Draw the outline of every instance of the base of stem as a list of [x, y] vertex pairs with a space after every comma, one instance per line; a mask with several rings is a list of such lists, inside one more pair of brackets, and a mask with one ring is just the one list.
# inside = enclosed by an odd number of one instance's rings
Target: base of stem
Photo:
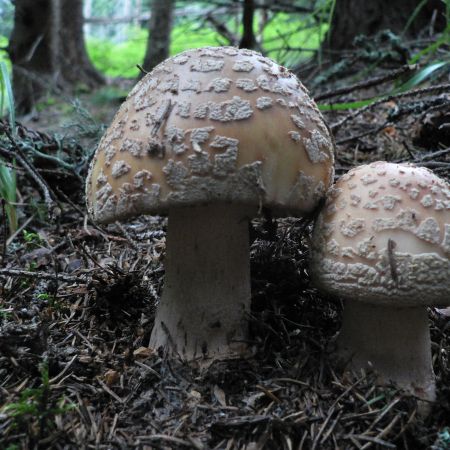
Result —
[[386, 384], [390, 382], [424, 400], [434, 401], [436, 396], [435, 387], [435, 378], [432, 367], [431, 346], [427, 311], [425, 307], [397, 308], [382, 306], [377, 306], [347, 301], [344, 310], [342, 329], [337, 341], [339, 357], [343, 360], [350, 361], [350, 366], [354, 371], [363, 368], [373, 368], [379, 375], [378, 381], [382, 384]]

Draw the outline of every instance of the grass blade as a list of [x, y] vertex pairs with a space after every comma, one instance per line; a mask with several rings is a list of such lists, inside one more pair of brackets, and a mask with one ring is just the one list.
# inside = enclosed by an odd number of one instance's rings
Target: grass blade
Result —
[[406, 82], [397, 89], [401, 92], [412, 89], [413, 88], [422, 82], [426, 79], [437, 70], [447, 65], [450, 61], [440, 61], [433, 64], [427, 66], [421, 70]]
[[[7, 67], [5, 62], [1, 61], [0, 64], [1, 83], [6, 94], [6, 97], [8, 101], [9, 111], [9, 118], [11, 130], [14, 134], [15, 130], [15, 108], [13, 92]], [[3, 99], [3, 93], [2, 96]]]

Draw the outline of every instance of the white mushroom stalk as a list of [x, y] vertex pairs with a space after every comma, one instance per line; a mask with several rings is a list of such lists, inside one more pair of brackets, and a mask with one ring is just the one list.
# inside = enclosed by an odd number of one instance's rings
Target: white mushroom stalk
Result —
[[351, 365], [355, 370], [370, 367], [378, 372], [380, 383], [385, 384], [392, 382], [409, 391], [420, 398], [430, 400], [435, 400], [435, 379], [432, 364], [431, 346], [428, 315], [426, 307], [398, 307], [382, 306], [360, 302], [345, 301], [342, 326], [338, 339], [338, 345], [341, 361], [351, 361]]
[[87, 185], [87, 203], [93, 219], [102, 224], [146, 214], [169, 214], [169, 235], [167, 239], [167, 282], [157, 314], [150, 345], [187, 361], [210, 360], [246, 353], [243, 342], [248, 341], [247, 320], [250, 299], [249, 258], [246, 221], [262, 207], [270, 208], [277, 215], [305, 215], [313, 211], [323, 197], [333, 178], [333, 147], [330, 135], [317, 108], [298, 79], [286, 69], [255, 52], [226, 47], [190, 50], [164, 61], [138, 83], [121, 107], [101, 141], [92, 163]]
[[370, 367], [376, 370], [382, 383], [392, 382], [423, 399], [432, 400], [436, 397], [426, 306], [435, 305], [450, 305], [450, 186], [427, 169], [408, 165], [379, 162], [356, 168], [345, 175], [331, 188], [327, 202], [316, 223], [313, 236], [312, 261], [312, 275], [318, 287], [345, 300], [342, 330], [337, 342], [339, 354], [355, 369]]
[[244, 354], [247, 346], [248, 332], [247, 320], [250, 307], [250, 282], [248, 216], [249, 208], [224, 204], [170, 210], [166, 249], [164, 290], [155, 321], [155, 325], [149, 346], [155, 348], [162, 347], [184, 360], [196, 361], [202, 364], [207, 360], [235, 358]]

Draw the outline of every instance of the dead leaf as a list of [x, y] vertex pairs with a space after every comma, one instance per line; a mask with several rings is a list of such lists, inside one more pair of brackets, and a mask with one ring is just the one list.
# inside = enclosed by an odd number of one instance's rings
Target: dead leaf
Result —
[[119, 380], [120, 376], [118, 372], [112, 369], [108, 369], [104, 375], [104, 378], [105, 382], [108, 386], [112, 386], [114, 384]]
[[216, 385], [215, 384], [213, 392], [216, 399], [220, 404], [222, 406], [227, 406], [226, 397], [225, 392], [220, 388]]
[[443, 315], [447, 317], [450, 317], [450, 307], [449, 307], [441, 309], [437, 308], [435, 308], [435, 309], [438, 314]]
[[151, 356], [155, 353], [154, 349], [147, 347], [143, 347], [143, 346], [134, 350], [133, 355], [138, 358], [147, 358]]

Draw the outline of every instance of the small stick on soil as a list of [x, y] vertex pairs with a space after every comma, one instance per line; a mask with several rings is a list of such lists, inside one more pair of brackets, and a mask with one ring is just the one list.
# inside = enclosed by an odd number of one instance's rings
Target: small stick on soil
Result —
[[6, 244], [7, 248], [14, 240], [28, 225], [35, 218], [36, 214], [34, 214], [28, 218], [24, 223], [22, 223], [20, 227], [7, 239]]
[[314, 101], [318, 101], [334, 97], [356, 91], [362, 89], [367, 88], [378, 85], [383, 84], [388, 81], [390, 81], [406, 73], [408, 73], [416, 69], [418, 65], [405, 65], [397, 69], [392, 71], [382, 76], [376, 77], [345, 87], [340, 88], [332, 91], [327, 91], [314, 97]]
[[3, 227], [3, 240], [2, 257], [1, 266], [3, 267], [5, 263], [7, 244], [7, 231], [6, 233], [7, 227], [7, 220], [5, 204], [6, 202], [4, 198], [2, 198], [1, 201], [1, 208]]
[[432, 94], [437, 95], [446, 91], [450, 91], [450, 84], [440, 84], [442, 85], [433, 86], [425, 88], [417, 89], [412, 90], [398, 94], [390, 95], [363, 107], [357, 110], [353, 113], [348, 115], [338, 122], [334, 124], [330, 127], [333, 132], [335, 132], [340, 128], [347, 122], [352, 119], [373, 108], [383, 103], [402, 98], [409, 97], [420, 96], [424, 94]]
[[[0, 271], [0, 277], [4, 278], [10, 276], [14, 277], [37, 278], [45, 279], [55, 281], [55, 273], [50, 273], [38, 271], [39, 272], [34, 272], [18, 269], [10, 269], [2, 268]], [[86, 284], [86, 279], [76, 276], [67, 275], [62, 273], [58, 273], [57, 277], [59, 281], [70, 283], [79, 283]]]
[[85, 211], [84, 211], [69, 198], [59, 187], [56, 187], [57, 191], [60, 196], [76, 211], [80, 213], [83, 217], [87, 217], [87, 218], [93, 227], [98, 230], [103, 238], [108, 242], [108, 238], [103, 230], [97, 225], [93, 222], [89, 216], [88, 214], [87, 216]]
[[341, 145], [348, 142], [373, 134], [376, 134], [385, 128], [389, 126], [389, 121], [386, 122], [382, 124], [382, 125], [368, 131], [363, 132], [355, 135], [352, 135], [346, 138], [336, 141], [336, 145]]
[[51, 220], [53, 220], [59, 215], [57, 203], [52, 199], [57, 197], [33, 165], [28, 160], [21, 150], [11, 133], [5, 126], [2, 131], [6, 134], [12, 145], [15, 150], [15, 154], [5, 149], [0, 149], [2, 153], [6, 154], [10, 157], [15, 158], [34, 180], [43, 192], [44, 198], [49, 214]]
[[130, 244], [133, 249], [137, 252], [141, 251], [140, 250], [138, 245], [125, 228], [119, 221], [116, 221], [115, 224], [120, 230]]

